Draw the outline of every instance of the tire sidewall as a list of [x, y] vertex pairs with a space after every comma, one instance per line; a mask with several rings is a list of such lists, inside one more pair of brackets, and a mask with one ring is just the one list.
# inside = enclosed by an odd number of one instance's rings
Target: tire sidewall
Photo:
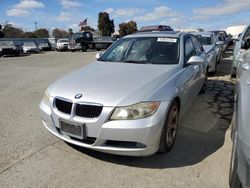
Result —
[[[178, 131], [179, 121], [179, 106], [177, 102], [177, 101], [174, 100], [171, 104], [166, 114], [166, 116], [163, 128], [162, 129], [161, 137], [160, 138], [159, 149], [159, 153], [166, 153], [170, 151], [173, 147], [175, 143]], [[172, 147], [168, 147], [166, 141], [167, 128], [170, 114], [171, 111], [174, 106], [178, 107], [177, 108], [178, 114], [177, 126], [176, 130], [175, 137], [171, 146]]]

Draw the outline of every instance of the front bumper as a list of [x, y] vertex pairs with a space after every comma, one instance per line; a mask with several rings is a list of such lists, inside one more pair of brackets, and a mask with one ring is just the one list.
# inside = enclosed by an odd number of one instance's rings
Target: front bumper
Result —
[[237, 145], [237, 156], [238, 162], [237, 173], [241, 182], [241, 183], [243, 186], [244, 187], [250, 187], [250, 149], [239, 137]]
[[[61, 113], [56, 110], [52, 107], [47, 106], [43, 101], [40, 104], [40, 112], [43, 124], [47, 130], [59, 138], [63, 140], [72, 144], [102, 152], [113, 154], [131, 156], [146, 156], [154, 154], [158, 151], [160, 138], [165, 119], [165, 115], [168, 108], [168, 102], [161, 102], [161, 103], [156, 113], [152, 116], [147, 118], [136, 120], [123, 120], [109, 121], [108, 119], [115, 108], [111, 107], [104, 107], [101, 115], [97, 118], [92, 118], [90, 119], [86, 118], [72, 117]], [[92, 142], [90, 142], [87, 140], [82, 141], [68, 136], [61, 133], [59, 127], [59, 120], [62, 119], [71, 123], [86, 124], [86, 134], [87, 138], [91, 138]]]

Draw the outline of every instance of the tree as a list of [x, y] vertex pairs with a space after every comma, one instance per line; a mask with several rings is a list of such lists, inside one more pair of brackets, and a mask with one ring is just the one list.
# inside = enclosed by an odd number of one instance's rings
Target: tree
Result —
[[0, 23], [0, 38], [3, 38], [4, 37], [4, 33], [2, 31], [2, 25]]
[[82, 26], [80, 30], [81, 31], [88, 31], [95, 32], [95, 29], [89, 26]]
[[35, 37], [40, 38], [48, 38], [49, 36], [49, 31], [47, 29], [43, 28], [42, 28], [40, 29], [39, 29], [35, 31], [34, 32]]
[[35, 34], [32, 32], [24, 32], [23, 37], [24, 38], [36, 38]]
[[137, 23], [134, 21], [130, 21], [126, 23], [124, 23], [124, 22], [120, 24], [119, 25], [119, 32], [120, 36], [123, 36], [134, 33], [139, 30], [137, 28]]
[[9, 38], [19, 38], [23, 37], [24, 31], [22, 29], [14, 27], [12, 24], [5, 23], [3, 28], [2, 31], [3, 35], [4, 33], [4, 37]]
[[109, 14], [105, 12], [100, 12], [98, 16], [98, 28], [102, 36], [111, 36], [112, 33], [114, 33], [115, 26], [114, 25], [114, 21], [109, 19]]
[[54, 29], [53, 30], [52, 35], [56, 38], [64, 38], [69, 37], [69, 33], [67, 31], [60, 29], [56, 28]]

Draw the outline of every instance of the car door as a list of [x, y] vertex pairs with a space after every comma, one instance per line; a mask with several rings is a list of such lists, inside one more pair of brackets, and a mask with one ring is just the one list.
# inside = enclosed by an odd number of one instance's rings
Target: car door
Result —
[[197, 72], [199, 71], [199, 67], [195, 65], [187, 64], [187, 63], [190, 58], [191, 57], [197, 55], [197, 53], [190, 36], [184, 40], [184, 60], [183, 69], [184, 69], [181, 77], [182, 85], [182, 90], [181, 94], [182, 102], [182, 111], [184, 115], [187, 110], [192, 104], [194, 100], [198, 93], [197, 88]]
[[[206, 63], [204, 63], [200, 65], [197, 65], [196, 74], [196, 83], [195, 88], [196, 86], [196, 91], [198, 91], [199, 92], [203, 85], [205, 76], [206, 74]], [[204, 50], [203, 49], [202, 45], [196, 37], [192, 36], [191, 37], [192, 41], [194, 45], [196, 51], [196, 55], [199, 56], [200, 56], [206, 60], [206, 55]]]

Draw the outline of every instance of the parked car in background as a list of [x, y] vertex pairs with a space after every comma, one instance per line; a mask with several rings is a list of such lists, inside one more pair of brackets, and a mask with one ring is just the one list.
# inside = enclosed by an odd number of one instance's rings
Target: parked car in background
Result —
[[36, 42], [28, 41], [24, 41], [23, 44], [23, 49], [24, 53], [30, 53], [34, 52], [35, 53], [39, 53], [40, 51], [40, 50], [35, 43]]
[[222, 43], [221, 41], [217, 41], [217, 39], [216, 35], [212, 32], [197, 32], [193, 33], [200, 41], [206, 53], [207, 58], [209, 63], [209, 72], [215, 73], [217, 69], [217, 64], [221, 61], [222, 57], [222, 51], [220, 46]]
[[208, 64], [205, 53], [199, 41], [195, 36], [186, 33], [158, 31], [160, 32], [141, 32], [124, 37], [115, 42], [97, 61], [78, 70], [62, 78], [50, 86], [46, 91], [40, 105], [40, 111], [43, 124], [47, 130], [59, 138], [72, 144], [91, 149], [108, 153], [121, 155], [142, 156], [152, 155], [156, 152], [165, 153], [171, 150], [175, 141], [179, 121], [191, 106], [198, 93], [206, 91], [207, 74]]
[[48, 41], [52, 49], [52, 50], [56, 50], [56, 46], [57, 42], [56, 43], [56, 38], [48, 38]]
[[141, 28], [138, 32], [142, 32], [157, 31], [174, 31], [170, 26], [164, 25], [155, 25], [153, 26], [145, 26]]
[[243, 46], [245, 51], [247, 48], [248, 50], [244, 52], [241, 63], [238, 66], [237, 72], [236, 95], [236, 102], [234, 110], [234, 118], [232, 130], [233, 149], [232, 150], [230, 169], [230, 174], [229, 178], [230, 182], [230, 188], [246, 188], [250, 187], [250, 127], [249, 125], [250, 119], [250, 88], [250, 38], [247, 45]]
[[38, 41], [38, 44], [37, 45], [41, 52], [42, 51], [51, 51], [52, 49], [51, 45], [49, 44], [48, 40], [41, 40], [43, 41]]
[[68, 50], [69, 48], [69, 39], [58, 39], [56, 45], [56, 50], [59, 51]]
[[219, 31], [221, 30], [217, 31], [219, 30], [215, 31], [210, 31], [213, 32], [216, 36], [218, 41], [224, 42], [221, 44], [222, 53], [224, 53], [226, 50], [229, 44], [230, 40], [230, 38], [227, 38], [227, 35], [225, 31]]
[[18, 55], [22, 53], [23, 53], [23, 49], [21, 45], [16, 45], [13, 41], [9, 40], [0, 40], [0, 56], [7, 55]]
[[233, 61], [231, 71], [231, 77], [235, 77], [236, 75], [236, 71], [238, 66], [238, 62], [239, 56], [246, 50], [242, 49], [241, 48], [242, 42], [244, 43], [249, 37], [250, 39], [250, 25], [248, 26], [247, 26], [243, 32], [238, 39], [238, 40], [235, 45], [233, 55]]

